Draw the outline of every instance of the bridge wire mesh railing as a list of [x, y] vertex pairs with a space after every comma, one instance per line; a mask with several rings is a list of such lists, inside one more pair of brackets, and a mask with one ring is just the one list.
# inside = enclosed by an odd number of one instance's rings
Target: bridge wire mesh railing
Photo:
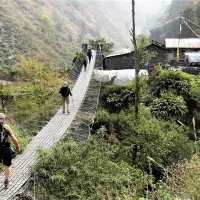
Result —
[[[86, 94], [83, 102], [81, 107], [76, 116], [76, 118], [69, 129], [67, 131], [74, 139], [79, 140], [87, 139], [90, 137], [90, 133], [92, 125], [96, 116], [96, 112], [99, 104], [99, 98], [101, 86], [101, 82], [96, 81], [94, 78], [94, 74], [93, 74]], [[100, 55], [96, 55], [95, 69], [102, 69], [102, 56]]]
[[[61, 98], [59, 92], [59, 87], [49, 98], [43, 105], [38, 112], [34, 114], [18, 125], [18, 129], [22, 132], [28, 130], [32, 132], [32, 135], [36, 135], [38, 131], [40, 131], [43, 126], [48, 123], [49, 119], [54, 115], [61, 106]], [[82, 65], [81, 65], [78, 63], [73, 63], [75, 64], [71, 67], [66, 75], [66, 79], [69, 79], [71, 86], [69, 87], [73, 88], [73, 86], [75, 83], [82, 69]]]
[[[75, 118], [71, 124], [69, 128], [65, 133], [62, 139], [65, 140], [68, 136], [72, 137], [76, 140], [78, 141], [87, 140], [90, 138], [90, 133], [92, 125], [96, 116], [96, 112], [99, 104], [99, 98], [101, 86], [101, 82], [96, 81], [93, 76], [95, 75], [93, 74], [91, 79], [81, 107], [77, 113]], [[36, 181], [37, 183], [37, 178], [38, 178], [36, 173], [33, 173], [32, 175], [20, 191], [10, 200], [20, 200], [25, 198], [29, 198], [31, 200], [37, 200], [37, 193], [35, 187]], [[77, 65], [77, 69], [72, 71], [70, 75], [72, 82], [73, 80], [74, 84], [77, 78], [77, 74], [79, 74], [83, 66]], [[97, 69], [102, 69], [102, 56], [100, 55], [96, 55], [96, 59], [94, 68]], [[44, 186], [45, 184], [47, 189], [48, 187], [48, 181], [44, 180]], [[30, 188], [32, 188], [31, 192], [30, 193]]]

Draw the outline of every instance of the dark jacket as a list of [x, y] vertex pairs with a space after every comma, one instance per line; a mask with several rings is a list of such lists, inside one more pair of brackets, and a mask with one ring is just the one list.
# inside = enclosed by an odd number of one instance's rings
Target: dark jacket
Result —
[[92, 52], [90, 48], [87, 53], [87, 56], [91, 58], [92, 56]]
[[71, 97], [72, 95], [72, 94], [68, 86], [64, 87], [63, 85], [60, 89], [59, 93], [64, 97], [66, 97], [70, 95]]

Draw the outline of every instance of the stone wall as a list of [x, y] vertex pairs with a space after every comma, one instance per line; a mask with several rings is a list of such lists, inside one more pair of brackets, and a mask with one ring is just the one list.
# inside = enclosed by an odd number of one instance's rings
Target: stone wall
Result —
[[134, 67], [134, 53], [126, 53], [128, 54], [123, 54], [111, 56], [109, 56], [103, 59], [105, 59], [105, 67], [102, 67], [106, 70], [112, 70], [129, 69], [133, 69]]
[[[121, 54], [117, 55], [109, 56], [106, 57], [103, 63], [103, 69], [108, 70], [114, 70], [129, 69], [133, 69], [134, 67], [134, 52], [130, 52], [132, 53]], [[153, 51], [156, 53], [155, 57], [150, 60], [149, 63], [151, 65], [163, 65], [166, 63], [167, 57], [167, 52], [169, 51], [164, 48], [155, 46], [156, 45], [150, 45], [148, 48], [149, 51]]]

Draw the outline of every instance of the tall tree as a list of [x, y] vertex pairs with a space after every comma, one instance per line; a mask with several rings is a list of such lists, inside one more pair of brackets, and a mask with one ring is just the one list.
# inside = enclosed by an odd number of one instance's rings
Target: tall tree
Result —
[[142, 35], [139, 35], [136, 39], [135, 26], [135, 2], [136, 1], [132, 0], [132, 25], [133, 25], [131, 34], [132, 36], [132, 41], [134, 49], [134, 56], [133, 56], [135, 71], [135, 115], [136, 123], [139, 123], [139, 107], [138, 109], [139, 103], [139, 94], [140, 90], [139, 81], [140, 81], [139, 74], [140, 70], [145, 62], [149, 61], [155, 54], [154, 53], [147, 50], [147, 46], [151, 45], [149, 40], [146, 36]]

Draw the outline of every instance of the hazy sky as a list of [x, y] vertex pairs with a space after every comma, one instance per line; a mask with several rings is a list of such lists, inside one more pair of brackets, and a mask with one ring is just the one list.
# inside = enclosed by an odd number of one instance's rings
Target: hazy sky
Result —
[[[155, 22], [156, 24], [157, 19], [164, 15], [164, 13], [168, 6], [171, 2], [171, 0], [135, 0], [135, 12], [136, 18], [135, 16], [136, 24], [136, 30], [138, 33], [143, 32], [147, 33], [149, 32], [149, 28], [150, 30]], [[131, 0], [130, 0], [131, 2], [133, 1]]]
[[168, 6], [170, 2], [171, 4], [171, 0], [135, 0], [135, 8], [137, 12], [139, 7], [141, 9], [144, 11], [149, 14], [154, 15], [158, 13], [158, 12], [162, 12], [165, 8], [166, 10], [167, 4]]
[[[172, 0], [135, 0], [135, 10], [136, 30], [138, 33], [146, 31], [144, 32], [148, 33], [150, 28], [152, 28], [153, 24], [156, 23], [156, 20], [164, 15], [164, 13], [168, 7]], [[127, 8], [130, 8], [126, 10], [130, 10], [130, 13], [127, 13], [127, 16], [130, 17], [130, 22], [131, 20], [132, 0], [84, 0], [87, 1], [91, 1], [95, 2], [95, 1], [114, 2], [123, 2], [123, 4], [126, 4]], [[179, 0], [182, 1], [184, 0]]]

